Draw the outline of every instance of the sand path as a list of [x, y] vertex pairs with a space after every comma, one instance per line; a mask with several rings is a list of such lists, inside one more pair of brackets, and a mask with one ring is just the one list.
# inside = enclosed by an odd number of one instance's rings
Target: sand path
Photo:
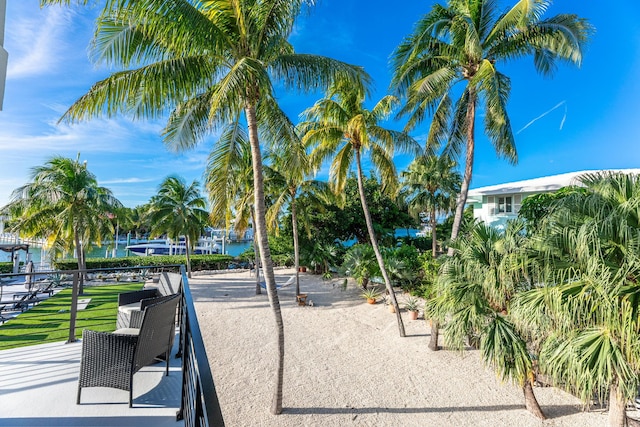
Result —
[[[309, 294], [313, 307], [298, 307], [294, 301], [295, 285], [280, 290], [279, 294], [285, 326], [286, 345], [283, 414], [276, 416], [269, 414], [276, 352], [275, 325], [266, 294], [255, 295], [254, 279], [249, 272], [195, 275], [190, 283], [226, 426], [510, 426], [603, 426], [608, 422], [604, 411], [582, 412], [580, 402], [575, 398], [555, 388], [536, 388], [535, 393], [549, 420], [542, 422], [525, 410], [521, 389], [513, 384], [500, 382], [492, 371], [484, 367], [477, 352], [428, 351], [429, 328], [424, 320], [410, 321], [403, 312], [407, 338], [399, 338], [395, 317], [384, 304], [367, 305], [351, 282], [345, 291], [341, 288], [342, 278], [326, 282], [309, 273], [301, 274], [301, 291]], [[293, 274], [293, 269], [276, 270], [277, 281], [283, 282]], [[399, 304], [406, 296], [398, 294]]]

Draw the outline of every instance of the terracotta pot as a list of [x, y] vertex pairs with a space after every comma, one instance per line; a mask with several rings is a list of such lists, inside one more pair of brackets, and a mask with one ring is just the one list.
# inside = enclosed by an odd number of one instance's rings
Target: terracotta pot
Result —
[[306, 266], [300, 266], [298, 270], [300, 272], [306, 272], [307, 270]]
[[368, 304], [374, 304], [376, 303], [376, 299], [374, 298], [368, 298], [367, 301]]
[[410, 311], [408, 312], [410, 321], [411, 320], [417, 320], [418, 316], [418, 312], [417, 310], [415, 311]]
[[395, 308], [393, 304], [389, 304], [388, 309], [389, 307], [389, 311], [390, 313], [394, 313], [396, 312]]

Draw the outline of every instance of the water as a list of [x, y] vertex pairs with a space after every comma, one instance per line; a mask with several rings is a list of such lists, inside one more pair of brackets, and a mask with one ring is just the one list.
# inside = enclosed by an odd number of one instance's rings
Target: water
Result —
[[[231, 242], [225, 244], [225, 253], [232, 256], [238, 256], [251, 246], [251, 242]], [[105, 244], [100, 247], [93, 247], [87, 254], [87, 258], [103, 258], [107, 257], [111, 258], [113, 253], [113, 246]], [[29, 250], [32, 261], [36, 264], [40, 263], [42, 256], [42, 248], [35, 245], [30, 245]], [[116, 258], [127, 257], [126, 245], [121, 243], [118, 246], [116, 254]], [[0, 252], [0, 262], [11, 262], [11, 253]], [[17, 252], [21, 262], [26, 262], [26, 254], [23, 250]], [[15, 241], [5, 241], [0, 239], [0, 243], [15, 243]], [[134, 256], [132, 253], [130, 256]], [[73, 258], [69, 256], [68, 258]]]

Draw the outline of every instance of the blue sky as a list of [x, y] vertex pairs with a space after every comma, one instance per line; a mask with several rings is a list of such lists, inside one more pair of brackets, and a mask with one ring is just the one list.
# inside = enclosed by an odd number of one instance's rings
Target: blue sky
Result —
[[[56, 122], [69, 105], [88, 90], [92, 83], [106, 76], [111, 70], [96, 67], [87, 59], [96, 8], [39, 8], [37, 0], [8, 0], [5, 33], [5, 47], [9, 53], [9, 65], [3, 110], [0, 114], [0, 205], [7, 203], [12, 190], [28, 181], [31, 168], [42, 164], [55, 154], [74, 158], [79, 151], [102, 186], [109, 187], [124, 204], [131, 207], [146, 202], [167, 175], [176, 174], [201, 181], [208, 153], [214, 141], [213, 137], [192, 151], [176, 154], [166, 150], [159, 135], [164, 122], [133, 122], [124, 117], [94, 120], [70, 126]], [[519, 163], [515, 167], [497, 158], [487, 140], [479, 132], [472, 188], [523, 179], [587, 169], [628, 168], [640, 166], [640, 122], [637, 118], [640, 81], [634, 71], [640, 68], [640, 4], [630, 0], [617, 1], [613, 8], [594, 1], [556, 0], [546, 14], [575, 13], [588, 19], [597, 28], [580, 69], [561, 65], [552, 79], [536, 74], [530, 58], [499, 66], [512, 80], [512, 91], [508, 107], [519, 153]], [[298, 52], [322, 54], [365, 67], [375, 80], [374, 101], [385, 94], [390, 80], [389, 56], [401, 39], [412, 31], [413, 24], [436, 2], [412, 0], [394, 2], [395, 8], [391, 9], [387, 0], [321, 0], [316, 8], [300, 19], [291, 40]], [[319, 98], [319, 94], [307, 95], [279, 92], [279, 99], [286, 112], [293, 118]], [[427, 127], [414, 131], [412, 135], [422, 142]], [[398, 159], [399, 168], [406, 166], [406, 159]], [[514, 2], [502, 1], [505, 8]]]

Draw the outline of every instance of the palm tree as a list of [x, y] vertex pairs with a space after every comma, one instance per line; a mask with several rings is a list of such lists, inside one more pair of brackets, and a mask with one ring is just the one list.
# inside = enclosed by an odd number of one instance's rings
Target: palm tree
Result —
[[[224, 226], [226, 230], [232, 227], [238, 235], [243, 235], [251, 222], [255, 224], [253, 173], [251, 150], [247, 134], [238, 122], [234, 122], [225, 127], [209, 156], [205, 172], [205, 184], [208, 192], [211, 205], [211, 221], [216, 226]], [[255, 293], [261, 294], [259, 267], [259, 255], [256, 233], [253, 233], [254, 242], [256, 273]]]
[[190, 252], [197, 241], [207, 223], [209, 214], [205, 209], [206, 201], [200, 194], [198, 181], [193, 181], [188, 187], [183, 179], [175, 176], [169, 176], [160, 184], [158, 194], [151, 199], [150, 217], [152, 225], [152, 233], [157, 234], [166, 233], [168, 238], [179, 242], [181, 236], [185, 236], [185, 252], [188, 277], [191, 277]]
[[318, 101], [303, 113], [305, 121], [299, 125], [302, 131], [303, 142], [317, 145], [312, 155], [314, 165], [320, 165], [325, 159], [332, 158], [330, 177], [336, 194], [342, 192], [345, 186], [351, 164], [355, 160], [357, 172], [358, 189], [371, 244], [373, 248], [392, 303], [396, 309], [396, 314], [400, 335], [405, 336], [401, 315], [390, 280], [384, 266], [384, 262], [378, 244], [364, 191], [361, 157], [363, 152], [370, 152], [373, 166], [380, 172], [383, 185], [389, 190], [395, 192], [397, 180], [396, 170], [393, 161], [393, 153], [395, 148], [405, 151], [418, 152], [417, 143], [405, 133], [387, 129], [379, 125], [391, 112], [397, 101], [395, 97], [385, 96], [369, 111], [364, 106], [366, 91], [353, 86], [347, 82], [339, 81], [332, 85], [325, 98]]
[[100, 244], [106, 228], [108, 234], [113, 233], [113, 227], [106, 215], [121, 207], [121, 203], [112, 195], [111, 191], [98, 185], [95, 175], [88, 171], [86, 161], [80, 164], [79, 155], [75, 160], [62, 157], [53, 157], [42, 166], [35, 167], [31, 174], [31, 182], [15, 190], [12, 194], [10, 203], [1, 210], [11, 213], [13, 230], [30, 237], [46, 238], [52, 247], [60, 246], [75, 250], [79, 271], [86, 270], [85, 250], [87, 244], [94, 242]]
[[329, 198], [330, 190], [329, 185], [325, 182], [308, 178], [312, 169], [307, 152], [300, 139], [296, 138], [284, 147], [278, 149], [268, 155], [272, 159], [271, 167], [267, 169], [268, 192], [273, 200], [267, 214], [267, 224], [277, 230], [279, 215], [286, 205], [290, 208], [291, 216], [294, 250], [294, 263], [296, 279], [296, 295], [300, 294], [299, 280], [300, 250], [298, 228], [298, 220], [297, 199], [301, 194], [305, 194], [309, 200], [318, 199], [324, 199], [325, 201]]
[[[270, 302], [275, 318], [278, 337], [278, 355], [275, 392], [271, 408], [273, 414], [281, 414], [284, 364], [284, 330], [267, 236], [259, 130], [269, 134], [272, 141], [284, 140], [292, 131], [292, 125], [278, 105], [274, 90], [277, 83], [286, 89], [303, 90], [323, 90], [337, 78], [350, 80], [355, 86], [369, 78], [362, 69], [325, 57], [296, 53], [287, 39], [303, 6], [313, 4], [313, 0], [214, 0], [203, 2], [188, 0], [126, 0], [107, 2], [98, 23], [93, 46], [96, 58], [124, 69], [97, 83], [66, 112], [63, 119], [74, 122], [103, 114], [111, 115], [123, 112], [138, 118], [154, 118], [168, 110], [172, 110], [164, 134], [166, 145], [179, 150], [191, 148], [211, 132], [239, 119], [244, 112], [252, 154], [254, 180], [255, 226]], [[41, 0], [41, 4], [68, 4], [71, 0]]]
[[539, 418], [545, 418], [533, 392], [532, 383], [535, 378], [532, 360], [524, 337], [516, 327], [510, 313], [510, 301], [514, 295], [528, 286], [519, 258], [525, 243], [524, 222], [509, 222], [504, 234], [485, 224], [475, 224], [470, 231], [451, 243], [457, 251], [453, 257], [447, 257], [435, 285], [434, 296], [428, 301], [426, 310], [432, 317], [445, 322], [444, 335], [447, 346], [462, 350], [467, 339], [471, 345], [478, 345], [484, 361], [493, 367], [503, 380], [512, 379], [522, 387], [526, 408]]
[[497, 0], [447, 0], [447, 7], [437, 4], [417, 22], [414, 33], [404, 39], [393, 54], [394, 75], [391, 84], [398, 94], [404, 95], [406, 102], [399, 115], [408, 117], [407, 128], [411, 129], [423, 121], [428, 113], [433, 115], [426, 144], [435, 148], [446, 144], [446, 152], [457, 157], [466, 143], [464, 177], [457, 203], [451, 238], [455, 239], [459, 232], [472, 174], [474, 160], [476, 113], [479, 107], [484, 107], [484, 126], [486, 135], [498, 155], [513, 163], [517, 162], [515, 142], [506, 108], [511, 86], [509, 77], [498, 71], [498, 64], [532, 54], [536, 70], [544, 75], [552, 75], [559, 60], [579, 65], [582, 58], [582, 51], [592, 30], [587, 21], [574, 15], [562, 14], [542, 20], [541, 17], [550, 4], [549, 0], [520, 0], [508, 11], [500, 14]]
[[432, 234], [432, 257], [436, 257], [437, 242], [436, 229], [438, 213], [448, 214], [455, 205], [455, 196], [460, 190], [461, 175], [454, 170], [455, 162], [445, 156], [419, 156], [409, 165], [408, 170], [402, 173], [403, 183], [403, 193], [407, 201], [410, 212], [417, 217], [423, 212], [428, 211], [429, 222]]
[[580, 179], [587, 188], [587, 192], [573, 192], [559, 199], [540, 226], [539, 245], [541, 249], [538, 261], [546, 275], [538, 283], [545, 283], [516, 297], [513, 306], [524, 327], [541, 332], [540, 369], [554, 380], [578, 395], [586, 404], [596, 395], [603, 401], [609, 401], [609, 426], [626, 426], [625, 402], [635, 398], [639, 381], [640, 363], [640, 289], [638, 285], [640, 271], [640, 176], [617, 174], [588, 174]]

